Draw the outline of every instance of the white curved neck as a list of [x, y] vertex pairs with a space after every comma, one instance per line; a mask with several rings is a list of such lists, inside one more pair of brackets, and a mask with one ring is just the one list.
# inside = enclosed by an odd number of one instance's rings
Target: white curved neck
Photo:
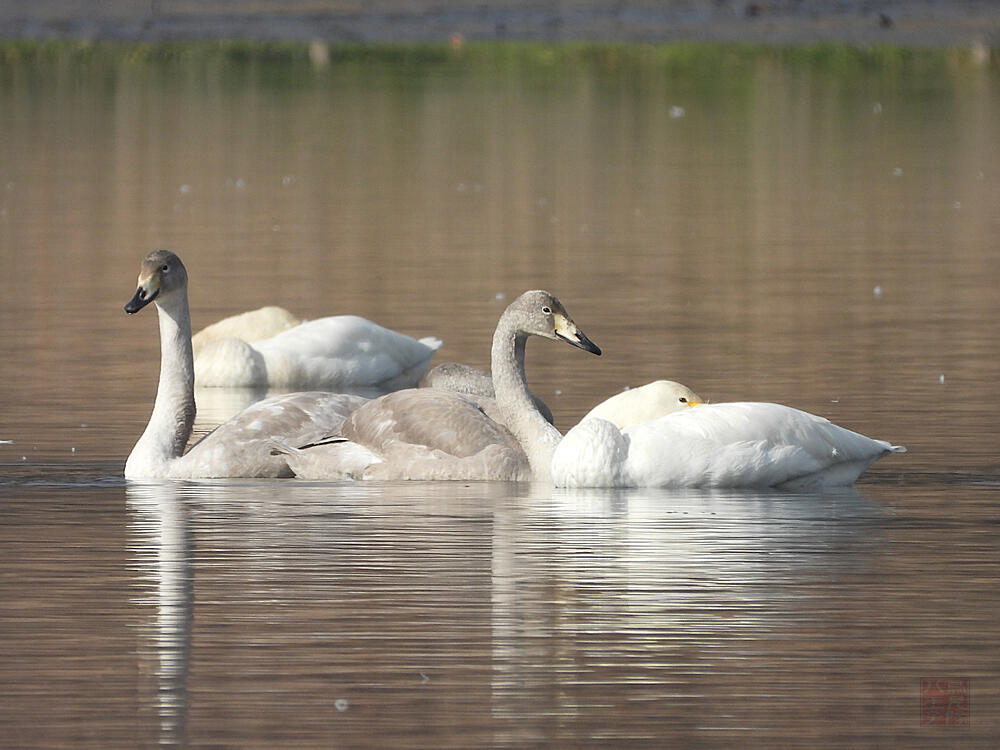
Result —
[[554, 452], [562, 436], [556, 428], [546, 421], [535, 405], [527, 386], [525, 370], [525, 347], [528, 335], [518, 329], [506, 312], [501, 318], [493, 338], [491, 365], [496, 401], [510, 431], [517, 439], [528, 458], [535, 479], [545, 481], [551, 480], [551, 463]]
[[190, 319], [186, 289], [180, 289], [171, 294], [168, 299], [154, 302], [158, 313], [161, 348], [161, 361], [159, 381], [153, 411], [145, 430], [126, 461], [125, 477], [167, 477], [169, 461], [182, 455], [192, 430], [195, 416], [194, 375]]

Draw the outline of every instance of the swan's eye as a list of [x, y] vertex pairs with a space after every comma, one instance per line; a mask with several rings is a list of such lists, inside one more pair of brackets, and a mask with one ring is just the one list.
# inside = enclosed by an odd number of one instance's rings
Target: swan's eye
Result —
[[547, 314], [551, 314], [552, 311], [550, 307], [547, 306], [543, 306], [542, 311], [543, 313]]
[[167, 264], [165, 264], [161, 266], [161, 272], [168, 272], [169, 270], [169, 265]]
[[687, 397], [680, 397], [679, 400], [680, 403], [688, 403], [688, 400], [685, 398]]

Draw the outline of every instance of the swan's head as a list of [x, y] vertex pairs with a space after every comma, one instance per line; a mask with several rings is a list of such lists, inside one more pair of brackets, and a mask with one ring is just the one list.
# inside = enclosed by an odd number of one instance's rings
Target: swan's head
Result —
[[133, 314], [157, 299], [165, 299], [179, 289], [183, 289], [187, 283], [186, 269], [178, 256], [167, 250], [160, 249], [150, 253], [141, 263], [137, 289], [134, 295], [124, 307], [126, 313]]
[[517, 298], [508, 308], [504, 315], [512, 316], [519, 330], [525, 333], [555, 340], [560, 340], [599, 356], [601, 352], [600, 348], [590, 340], [584, 332], [579, 330], [559, 300], [547, 291], [536, 290], [526, 292]]
[[629, 426], [655, 419], [665, 415], [699, 405], [703, 400], [689, 388], [675, 381], [658, 380], [639, 387], [629, 389], [610, 397], [592, 409], [584, 418], [597, 417], [609, 421], [622, 430]]
[[705, 401], [688, 387], [674, 381], [659, 380], [632, 390], [638, 392], [646, 391], [651, 400], [663, 406], [663, 413], [669, 413], [666, 407], [671, 407], [670, 411], [683, 409], [685, 407], [693, 407], [701, 404]]

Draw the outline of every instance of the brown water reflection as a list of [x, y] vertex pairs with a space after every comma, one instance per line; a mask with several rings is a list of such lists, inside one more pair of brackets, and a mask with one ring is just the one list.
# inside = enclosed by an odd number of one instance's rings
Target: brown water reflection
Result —
[[[12, 570], [48, 571], [35, 585], [39, 601], [50, 602], [49, 618], [11, 620], [6, 642], [36, 643], [24, 652], [4, 655], [12, 685], [5, 723], [20, 744], [59, 746], [96, 732], [110, 744], [155, 744], [384, 747], [575, 746], [625, 741], [654, 748], [668, 738], [683, 744], [745, 743], [763, 747], [800, 741], [816, 746], [940, 743], [942, 737], [920, 733], [919, 678], [960, 673], [976, 686], [975, 724], [958, 736], [985, 740], [995, 732], [995, 634], [994, 585], [983, 580], [994, 564], [968, 542], [984, 535], [983, 518], [944, 522], [895, 488], [884, 491], [881, 505], [852, 490], [822, 496], [689, 492], [555, 493], [505, 485], [336, 485], [218, 484], [129, 486], [121, 538], [120, 510], [96, 508], [94, 543], [83, 553], [60, 551], [56, 562], [74, 564], [73, 576], [60, 572], [35, 551]], [[54, 534], [22, 506], [27, 551]], [[86, 580], [61, 600], [54, 579]], [[56, 529], [72, 528], [73, 514], [55, 512]], [[995, 502], [995, 487], [978, 498]]]
[[[991, 67], [835, 71], [763, 59], [752, 64], [676, 74], [654, 66], [336, 66], [323, 72], [293, 65], [48, 63], [0, 68], [0, 400], [0, 566], [0, 746], [137, 747], [160, 743], [249, 747], [663, 746], [936, 745], [960, 741], [985, 748], [997, 733], [997, 476], [996, 239], [998, 227], [997, 74]], [[606, 354], [600, 361], [542, 342], [531, 345], [529, 377], [566, 429], [596, 401], [626, 385], [672, 376], [713, 399], [778, 399], [911, 449], [876, 466], [855, 492], [815, 496], [715, 493], [570, 493], [511, 485], [328, 485], [237, 482], [124, 487], [120, 468], [150, 411], [159, 354], [154, 320], [123, 315], [141, 255], [156, 245], [175, 249], [189, 267], [194, 325], [265, 303], [280, 303], [307, 317], [351, 311], [411, 334], [443, 337], [441, 357], [485, 365], [490, 332], [507, 298], [533, 286], [552, 289]], [[971, 727], [920, 728], [920, 677], [972, 679]]]

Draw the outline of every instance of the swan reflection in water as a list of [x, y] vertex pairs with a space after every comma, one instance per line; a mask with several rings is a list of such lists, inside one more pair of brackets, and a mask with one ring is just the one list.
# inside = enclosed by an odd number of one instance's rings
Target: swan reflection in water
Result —
[[[851, 487], [817, 493], [792, 493], [779, 491], [555, 489], [540, 497], [521, 498], [517, 508], [498, 509], [495, 517], [492, 574], [493, 715], [504, 719], [512, 742], [543, 741], [546, 716], [587, 716], [587, 701], [610, 701], [624, 712], [626, 706], [689, 704], [716, 695], [727, 671], [760, 653], [762, 640], [785, 637], [790, 623], [810, 617], [810, 598], [827, 596], [852, 571], [867, 564], [868, 552], [878, 548], [887, 511]], [[707, 715], [692, 709], [688, 718]]]
[[151, 672], [156, 680], [156, 707], [159, 717], [161, 744], [185, 745], [188, 707], [187, 684], [190, 658], [194, 597], [194, 574], [193, 561], [194, 535], [190, 527], [189, 513], [175, 483], [164, 482], [145, 484], [131, 483], [127, 484], [127, 502], [131, 517], [130, 527], [133, 537], [130, 547], [141, 578], [154, 581], [156, 586], [149, 597], [157, 609], [155, 621], [146, 633], [146, 643], [139, 643], [140, 672], [144, 664], [152, 664]]
[[[601, 679], [603, 690], [632, 696], [640, 677], [642, 697], [669, 698], [670, 691], [709, 696], [718, 658], [737, 658], [758, 639], [781, 633], [791, 619], [809, 617], [808, 588], [833, 587], [877, 545], [886, 511], [852, 488], [818, 494], [771, 492], [634, 490], [557, 490], [540, 484], [476, 483], [317, 483], [276, 481], [246, 482], [127, 484], [135, 567], [155, 582], [149, 597], [157, 609], [138, 654], [152, 664], [162, 741], [185, 740], [196, 598], [212, 605], [201, 613], [204, 644], [216, 643], [226, 660], [202, 664], [199, 694], [210, 684], [220, 696], [240, 685], [236, 700], [251, 700], [253, 685], [302, 699], [304, 709], [321, 699], [308, 675], [323, 673], [330, 704], [354, 705], [355, 697], [379, 688], [380, 732], [400, 731], [415, 704], [423, 707], [425, 721], [454, 722], [455, 699], [471, 701], [489, 714], [494, 736], [516, 742], [545, 737], [547, 717], [581, 712]], [[468, 674], [471, 681], [450, 684], [434, 681], [443, 674]], [[197, 556], [211, 556], [212, 565], [199, 564], [200, 580], [194, 579]], [[329, 720], [314, 713], [306, 721]], [[239, 630], [224, 628], [239, 619]]]

